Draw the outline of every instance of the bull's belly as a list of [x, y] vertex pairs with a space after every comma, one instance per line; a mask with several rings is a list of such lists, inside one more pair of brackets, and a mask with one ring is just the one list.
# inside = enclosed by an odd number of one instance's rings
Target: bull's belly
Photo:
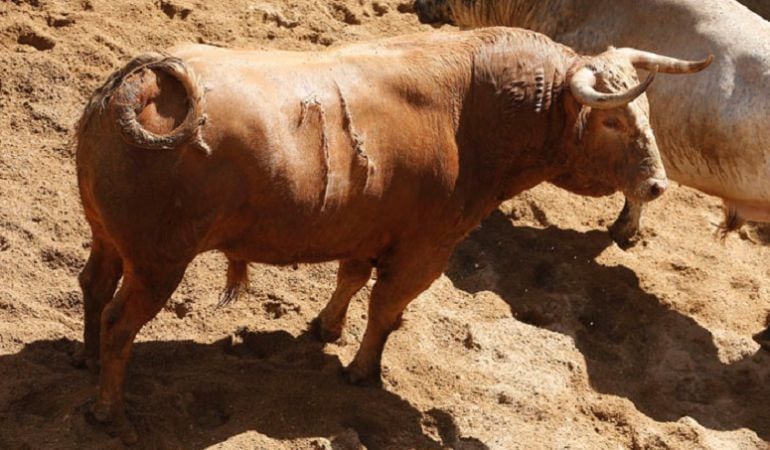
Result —
[[[770, 145], [762, 140], [762, 135], [768, 132], [761, 125], [761, 119], [753, 120], [751, 116], [738, 125], [730, 125], [733, 121], [728, 118], [702, 117], [698, 116], [685, 121], [655, 119], [655, 132], [664, 166], [670, 179], [712, 195], [727, 199], [764, 203], [770, 203]], [[655, 112], [663, 113], [663, 117], [686, 117], [687, 112], [673, 108]]]
[[391, 234], [378, 226], [370, 226], [363, 220], [355, 221], [336, 220], [329, 223], [320, 223], [316, 221], [304, 221], [303, 225], [282, 223], [277, 221], [271, 224], [258, 224], [248, 227], [238, 234], [219, 244], [216, 248], [234, 259], [267, 264], [285, 265], [299, 263], [315, 263], [345, 259], [374, 259], [388, 244]]
[[726, 208], [735, 212], [737, 216], [745, 220], [757, 222], [770, 223], [770, 202], [758, 202], [740, 201], [725, 199], [724, 203]]
[[233, 259], [265, 264], [286, 265], [301, 263], [317, 263], [347, 259], [367, 259], [374, 258], [378, 252], [373, 246], [354, 243], [343, 245], [326, 246], [321, 243], [294, 242], [290, 239], [278, 241], [267, 241], [258, 237], [249, 237], [230, 243], [218, 249]]
[[743, 173], [738, 173], [730, 171], [723, 171], [718, 168], [710, 170], [697, 170], [701, 168], [692, 167], [685, 171], [669, 170], [669, 178], [682, 184], [699, 190], [707, 194], [721, 198], [726, 208], [735, 211], [741, 219], [759, 222], [770, 223], [770, 180], [766, 177], [756, 176], [752, 178], [754, 168]]
[[707, 194], [719, 197], [726, 200], [755, 204], [765, 204], [770, 205], [770, 169], [758, 161], [756, 165], [747, 164], [743, 165], [731, 164], [726, 164], [706, 158], [699, 154], [695, 154], [692, 159], [668, 161], [664, 155], [664, 162], [669, 178], [683, 185], [697, 189]]
[[272, 247], [268, 245], [262, 246], [254, 246], [253, 245], [235, 248], [221, 249], [230, 259], [245, 261], [262, 264], [279, 265], [310, 264], [352, 259], [370, 260], [375, 257], [366, 257], [357, 252], [349, 251], [329, 251], [328, 249], [302, 248], [287, 249]]

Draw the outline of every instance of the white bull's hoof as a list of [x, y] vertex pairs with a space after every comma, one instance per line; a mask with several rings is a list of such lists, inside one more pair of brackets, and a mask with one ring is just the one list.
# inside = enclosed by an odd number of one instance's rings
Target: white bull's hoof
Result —
[[626, 250], [632, 247], [638, 243], [640, 239], [640, 220], [642, 209], [642, 205], [631, 201], [627, 199], [622, 210], [616, 220], [609, 228], [610, 235], [614, 242], [622, 249]]
[[620, 218], [608, 229], [612, 239], [621, 249], [626, 250], [631, 248], [639, 242], [640, 238], [638, 228], [629, 225], [621, 222], [620, 223]]

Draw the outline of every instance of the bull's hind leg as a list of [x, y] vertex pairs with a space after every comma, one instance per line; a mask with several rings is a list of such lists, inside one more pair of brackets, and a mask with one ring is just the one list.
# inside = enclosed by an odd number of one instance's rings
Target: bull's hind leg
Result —
[[135, 336], [143, 326], [159, 312], [181, 280], [187, 263], [175, 266], [155, 266], [150, 269], [133, 270], [130, 266], [126, 271], [124, 281], [117, 294], [105, 307], [101, 319], [101, 367], [97, 400], [92, 411], [97, 421], [110, 424], [113, 431], [120, 436], [125, 443], [134, 443], [137, 439], [136, 434], [125, 416], [123, 388], [126, 368]]
[[82, 353], [75, 356], [75, 363], [79, 366], [84, 366], [96, 373], [98, 369], [100, 332], [100, 318], [104, 307], [114, 294], [119, 280], [122, 275], [122, 261], [115, 247], [104, 239], [94, 235], [88, 261], [79, 276], [79, 282], [83, 293], [84, 307], [84, 347]]
[[370, 262], [361, 260], [345, 260], [340, 262], [338, 272], [336, 289], [328, 303], [311, 325], [320, 340], [324, 342], [334, 342], [340, 338], [349, 304], [352, 298], [367, 282], [370, 278], [373, 267]]
[[373, 288], [369, 305], [367, 327], [360, 347], [354, 359], [347, 369], [349, 380], [353, 383], [370, 382], [375, 384], [379, 382], [382, 353], [389, 334], [399, 325], [402, 312], [409, 303], [432, 284], [441, 274], [446, 266], [452, 249], [452, 245], [440, 247], [427, 245], [423, 246], [406, 246], [378, 261], [377, 281]]
[[640, 221], [643, 208], [643, 204], [641, 203], [626, 199], [623, 209], [616, 220], [609, 228], [610, 235], [620, 248], [627, 249], [634, 246], [639, 233]]

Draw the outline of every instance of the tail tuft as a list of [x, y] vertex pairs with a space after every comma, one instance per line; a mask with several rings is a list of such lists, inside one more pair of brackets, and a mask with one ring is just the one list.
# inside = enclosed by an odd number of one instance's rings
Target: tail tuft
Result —
[[220, 296], [217, 308], [227, 306], [237, 301], [240, 296], [246, 289], [248, 285], [248, 266], [246, 262], [229, 259], [228, 261], [227, 278], [225, 289]]
[[719, 239], [724, 242], [728, 235], [732, 232], [739, 230], [746, 222], [746, 221], [740, 214], [736, 208], [725, 204], [724, 210], [725, 216], [723, 222], [718, 227], [716, 234]]

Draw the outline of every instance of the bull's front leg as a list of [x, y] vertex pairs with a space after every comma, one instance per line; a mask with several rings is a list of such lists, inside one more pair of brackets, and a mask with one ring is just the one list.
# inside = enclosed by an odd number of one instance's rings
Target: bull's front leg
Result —
[[625, 249], [633, 247], [637, 242], [639, 233], [641, 216], [643, 208], [643, 203], [631, 200], [626, 198], [624, 206], [621, 212], [616, 220], [609, 228], [610, 235], [620, 248]]
[[369, 281], [373, 267], [369, 261], [359, 260], [342, 260], [339, 265], [336, 288], [328, 304], [312, 322], [311, 328], [321, 342], [334, 342], [340, 338], [349, 304], [353, 296]]
[[354, 359], [346, 370], [351, 383], [380, 384], [381, 359], [385, 344], [390, 333], [399, 325], [402, 312], [409, 303], [432, 284], [442, 273], [451, 254], [452, 245], [436, 248], [436, 246], [404, 245], [384, 259], [378, 260], [378, 271], [377, 280], [372, 290], [368, 311], [368, 322], [361, 345]]

